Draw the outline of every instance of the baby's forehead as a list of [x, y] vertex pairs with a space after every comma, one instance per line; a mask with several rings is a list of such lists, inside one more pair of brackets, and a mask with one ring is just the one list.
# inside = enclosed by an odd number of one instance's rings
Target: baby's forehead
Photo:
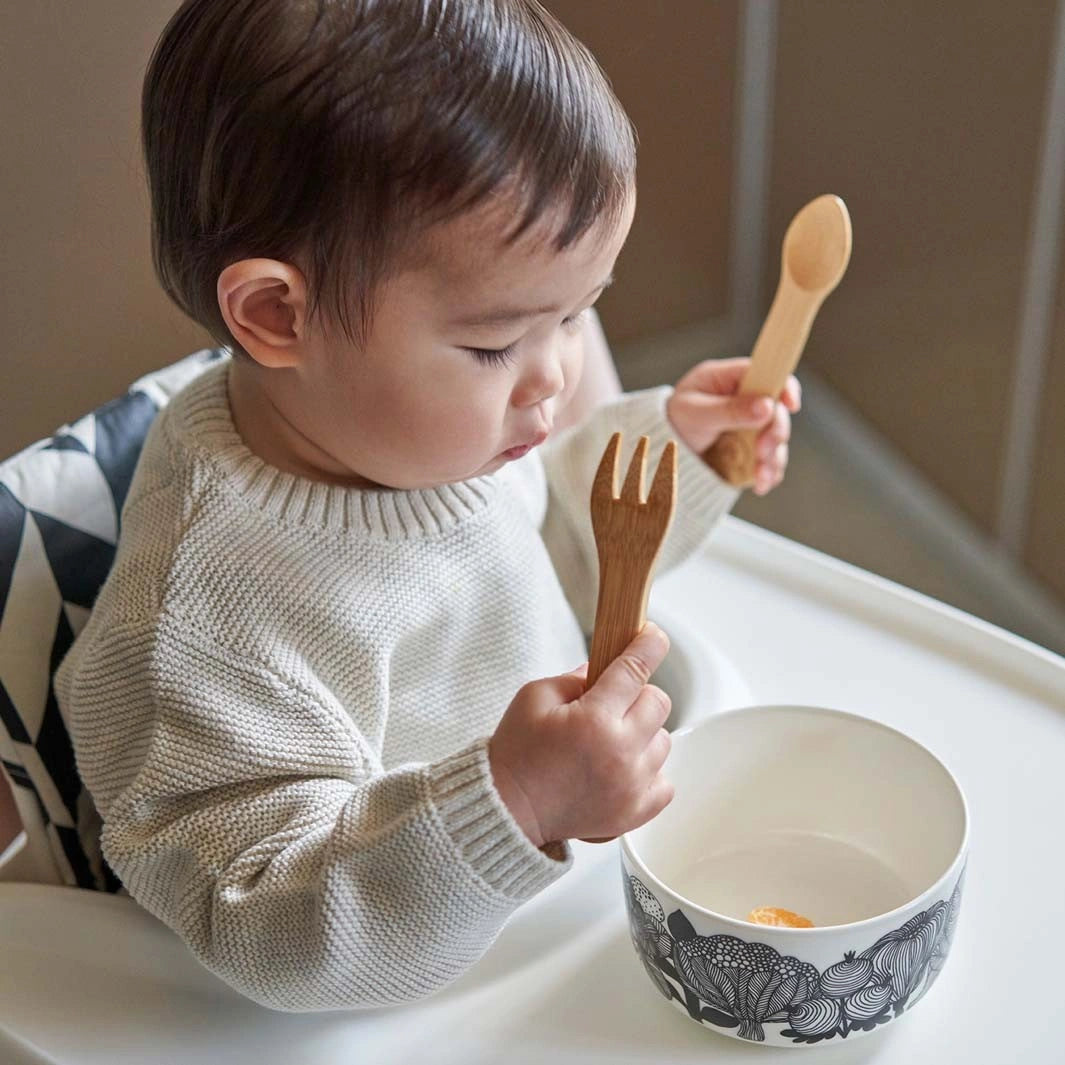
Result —
[[525, 232], [514, 238], [512, 234], [520, 217], [521, 205], [511, 198], [493, 199], [432, 226], [423, 234], [423, 262], [448, 275], [460, 276], [483, 269], [486, 265], [504, 260], [516, 262], [542, 256], [550, 256], [554, 246], [551, 214], [546, 214]]
[[521, 216], [521, 206], [513, 200], [494, 200], [432, 227], [425, 234], [415, 269], [437, 286], [470, 292], [491, 292], [542, 274], [552, 272], [564, 263], [570, 265], [592, 257], [617, 228], [606, 219], [598, 222], [580, 238], [565, 249], [558, 249], [557, 237], [565, 218], [565, 208], [547, 211], [525, 231], [514, 238], [513, 234]]

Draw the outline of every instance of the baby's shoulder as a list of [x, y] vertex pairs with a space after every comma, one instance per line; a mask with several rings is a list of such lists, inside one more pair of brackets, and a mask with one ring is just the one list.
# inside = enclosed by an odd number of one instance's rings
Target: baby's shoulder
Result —
[[157, 415], [147, 435], [122, 513], [119, 536], [113, 566], [94, 609], [111, 611], [115, 623], [149, 618], [192, 602], [205, 607], [217, 601], [220, 589], [240, 585], [244, 568], [253, 566], [258, 553], [240, 549], [230, 530], [248, 526], [248, 515], [239, 512], [219, 473], [185, 430], [182, 396], [177, 397]]

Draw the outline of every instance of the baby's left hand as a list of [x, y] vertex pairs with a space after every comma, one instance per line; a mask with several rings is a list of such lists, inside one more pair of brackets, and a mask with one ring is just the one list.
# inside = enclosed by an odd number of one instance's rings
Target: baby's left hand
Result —
[[695, 453], [702, 454], [724, 431], [740, 429], [760, 429], [756, 443], [756, 469], [753, 490], [757, 495], [765, 495], [782, 481], [788, 461], [788, 445], [791, 429], [790, 414], [798, 412], [801, 406], [801, 388], [795, 376], [790, 376], [777, 404], [767, 397], [736, 394], [750, 361], [746, 358], [706, 360], [698, 364], [681, 378], [667, 404], [667, 414], [676, 433]]

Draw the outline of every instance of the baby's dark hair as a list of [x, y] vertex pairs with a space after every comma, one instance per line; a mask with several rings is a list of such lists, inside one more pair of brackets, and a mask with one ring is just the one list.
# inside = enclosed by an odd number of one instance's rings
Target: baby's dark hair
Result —
[[258, 256], [299, 263], [308, 279], [312, 312], [319, 310], [354, 341], [369, 327], [374, 291], [417, 236], [430, 226], [485, 203], [500, 192], [516, 193], [512, 241], [546, 218], [559, 250], [574, 243], [600, 219], [619, 218], [635, 178], [635, 137], [630, 123], [593, 56], [537, 0], [186, 0], [166, 27], [153, 53], [143, 87], [142, 136], [152, 207], [154, 264], [164, 288], [179, 306], [223, 343], [238, 348], [217, 305], [216, 286], [219, 273], [233, 261]]

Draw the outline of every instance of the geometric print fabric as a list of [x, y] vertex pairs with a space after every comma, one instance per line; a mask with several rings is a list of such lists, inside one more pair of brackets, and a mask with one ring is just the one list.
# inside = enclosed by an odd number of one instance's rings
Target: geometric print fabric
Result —
[[214, 362], [228, 355], [226, 349], [207, 349], [137, 380], [127, 393], [0, 464], [0, 761], [13, 790], [39, 880], [114, 892], [121, 886], [100, 855], [98, 816], [77, 775], [73, 751], [55, 699], [51, 678], [82, 626], [113, 561], [122, 508], [145, 437], [156, 414], [176, 392]]

